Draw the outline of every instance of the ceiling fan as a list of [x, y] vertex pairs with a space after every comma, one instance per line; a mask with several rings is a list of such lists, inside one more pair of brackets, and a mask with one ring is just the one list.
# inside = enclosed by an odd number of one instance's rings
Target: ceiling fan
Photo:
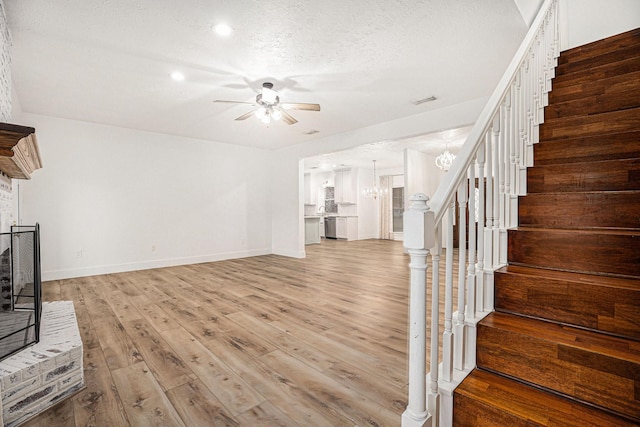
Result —
[[281, 103], [277, 91], [273, 90], [273, 83], [269, 82], [265, 82], [262, 86], [262, 91], [256, 97], [255, 102], [216, 100], [213, 102], [222, 103], [226, 103], [247, 104], [258, 107], [236, 118], [237, 121], [245, 120], [255, 114], [263, 123], [268, 124], [273, 120], [281, 120], [290, 125], [294, 124], [298, 121], [285, 110], [293, 110], [320, 111], [320, 105], [308, 103]]

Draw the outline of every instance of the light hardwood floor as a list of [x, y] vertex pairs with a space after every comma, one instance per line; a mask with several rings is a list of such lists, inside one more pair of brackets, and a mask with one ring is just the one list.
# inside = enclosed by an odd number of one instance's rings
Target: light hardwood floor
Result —
[[272, 255], [235, 260], [47, 282], [43, 284], [44, 300], [73, 300], [83, 340], [86, 390], [29, 421], [28, 426], [400, 426], [400, 416], [406, 406], [407, 376], [407, 323], [409, 260], [400, 242], [372, 240], [350, 242], [323, 240], [322, 244], [308, 246], [306, 259], [293, 259]]

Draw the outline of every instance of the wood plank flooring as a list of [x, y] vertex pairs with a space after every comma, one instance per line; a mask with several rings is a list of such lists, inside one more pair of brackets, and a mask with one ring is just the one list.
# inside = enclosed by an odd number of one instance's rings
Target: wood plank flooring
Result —
[[407, 372], [407, 317], [409, 277], [408, 258], [400, 242], [373, 240], [351, 242], [324, 240], [320, 245], [307, 246], [306, 259], [294, 259], [272, 255], [235, 260], [47, 282], [43, 284], [44, 300], [73, 300], [83, 340], [86, 390], [29, 421], [26, 426], [400, 426], [400, 416], [406, 406]]

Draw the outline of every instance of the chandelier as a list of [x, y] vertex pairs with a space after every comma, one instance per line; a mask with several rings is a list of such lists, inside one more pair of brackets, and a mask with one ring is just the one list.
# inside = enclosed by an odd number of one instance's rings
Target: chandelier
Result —
[[383, 193], [383, 190], [379, 189], [376, 184], [376, 160], [373, 160], [373, 187], [368, 187], [363, 190], [363, 193], [365, 197], [370, 198], [377, 199], [378, 196]]
[[446, 147], [445, 151], [436, 157], [435, 162], [436, 166], [445, 171], [449, 170], [452, 164], [452, 163], [456, 156], [449, 151]]

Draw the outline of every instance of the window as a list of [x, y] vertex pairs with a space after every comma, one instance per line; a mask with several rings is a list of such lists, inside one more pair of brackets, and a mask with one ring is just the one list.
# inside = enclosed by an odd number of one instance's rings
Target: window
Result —
[[404, 201], [404, 188], [402, 187], [392, 188], [392, 200], [393, 228], [393, 232], [403, 232], [403, 223]]

